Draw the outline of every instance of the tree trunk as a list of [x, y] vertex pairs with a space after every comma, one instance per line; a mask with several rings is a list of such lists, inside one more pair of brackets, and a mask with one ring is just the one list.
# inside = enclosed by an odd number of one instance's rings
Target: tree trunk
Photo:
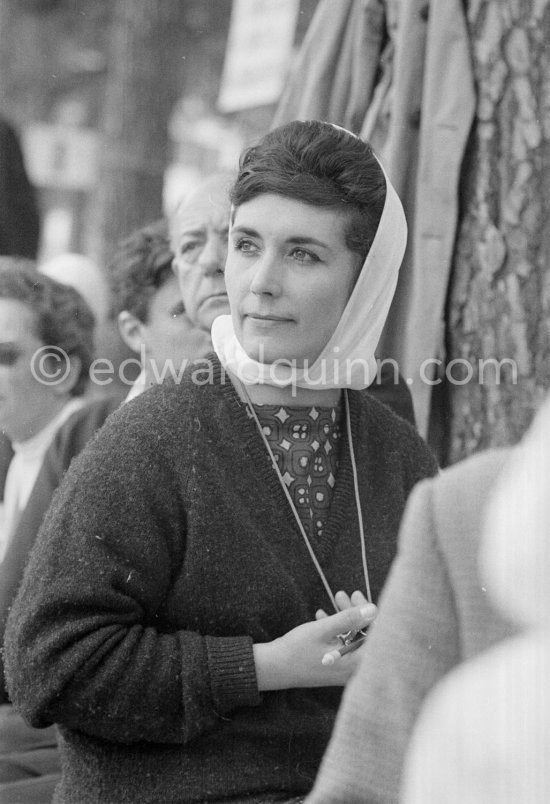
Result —
[[173, 106], [181, 92], [183, 63], [185, 58], [185, 3], [180, 0], [114, 0], [104, 120], [103, 142], [98, 189], [94, 201], [89, 230], [90, 251], [103, 263], [108, 260], [120, 239], [135, 229], [162, 216], [162, 198], [163, 176], [168, 157], [168, 121]]
[[[480, 449], [514, 443], [521, 437], [549, 386], [550, 372], [550, 221], [548, 194], [550, 183], [550, 0], [520, 0], [504, 3], [499, 0], [470, 0], [468, 14], [472, 57], [478, 97], [476, 118], [463, 170], [462, 210], [448, 300], [447, 358], [449, 433], [447, 462], [452, 463]], [[479, 362], [493, 357], [500, 365], [500, 379], [496, 367]]]

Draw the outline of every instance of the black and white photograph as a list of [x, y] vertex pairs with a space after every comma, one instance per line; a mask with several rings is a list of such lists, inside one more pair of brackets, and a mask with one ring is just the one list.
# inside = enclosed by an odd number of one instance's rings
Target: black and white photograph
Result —
[[549, 804], [550, 795], [550, 0], [0, 0], [0, 804]]

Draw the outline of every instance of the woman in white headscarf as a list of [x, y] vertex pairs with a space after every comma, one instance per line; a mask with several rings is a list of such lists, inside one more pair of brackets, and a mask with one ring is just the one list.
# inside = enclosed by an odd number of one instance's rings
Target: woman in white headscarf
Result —
[[[374, 617], [376, 601], [392, 560], [400, 516], [413, 484], [437, 470], [432, 455], [412, 427], [362, 390], [377, 379], [374, 351], [391, 301], [407, 234], [401, 204], [368, 144], [329, 123], [294, 123], [279, 128], [243, 154], [235, 183], [226, 280], [232, 315], [215, 321], [212, 335], [216, 355], [188, 370], [180, 382], [150, 391], [115, 414], [70, 472], [50, 512], [11, 615], [6, 642], [7, 673], [13, 699], [33, 725], [60, 724], [64, 770], [59, 801], [98, 802], [218, 801], [265, 802], [299, 800], [311, 787], [333, 723], [342, 688], [358, 662], [355, 637]], [[181, 244], [189, 260], [201, 252], [198, 233]]]

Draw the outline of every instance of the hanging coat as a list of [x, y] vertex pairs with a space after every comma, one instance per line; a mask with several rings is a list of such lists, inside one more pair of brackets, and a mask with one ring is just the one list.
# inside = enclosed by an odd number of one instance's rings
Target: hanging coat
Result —
[[458, 219], [460, 169], [474, 115], [475, 95], [464, 6], [461, 0], [369, 0], [321, 0], [306, 36], [274, 118], [274, 126], [293, 119], [322, 119], [342, 125], [367, 139], [379, 155], [405, 207], [409, 228], [409, 239], [392, 308], [378, 349], [380, 356], [397, 359], [402, 374], [410, 379], [417, 421], [424, 436], [428, 428], [433, 371], [444, 359], [444, 312]]

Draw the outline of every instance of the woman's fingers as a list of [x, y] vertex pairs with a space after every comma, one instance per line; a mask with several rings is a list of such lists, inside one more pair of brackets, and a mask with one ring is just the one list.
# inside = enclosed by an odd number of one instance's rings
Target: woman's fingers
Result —
[[340, 611], [356, 606], [360, 606], [368, 603], [368, 602], [365, 596], [361, 591], [357, 590], [352, 593], [351, 598], [345, 591], [341, 590], [336, 593], [335, 598], [336, 603]]
[[[352, 607], [368, 604], [367, 599], [361, 591], [357, 590], [352, 593], [351, 598], [345, 591], [341, 590], [336, 593], [335, 598], [339, 611], [343, 611]], [[324, 609], [318, 609], [315, 614], [315, 619], [318, 620], [323, 619], [329, 616]]]
[[376, 618], [377, 608], [374, 604], [366, 603], [360, 606], [352, 606], [326, 618], [325, 634], [327, 639], [336, 639], [338, 635], [351, 631], [356, 632], [366, 627]]
[[324, 654], [321, 661], [324, 666], [329, 666], [335, 664], [336, 661], [340, 660], [343, 656], [356, 650], [362, 645], [366, 638], [364, 635], [348, 645], [342, 646], [339, 648], [334, 649]]
[[368, 603], [367, 599], [361, 591], [357, 590], [352, 593], [351, 598], [351, 604], [354, 606], [361, 606]]
[[[352, 639], [354, 634], [365, 628], [375, 619], [377, 612], [377, 607], [372, 604], [366, 602], [362, 605], [348, 608], [330, 618], [332, 620], [331, 625], [341, 629], [332, 635], [337, 638], [343, 634], [349, 635]], [[322, 664], [325, 666], [333, 665], [348, 653], [352, 652], [359, 648], [365, 638], [359, 634], [357, 639], [346, 643], [342, 642], [339, 646], [325, 653], [322, 658]]]
[[335, 595], [335, 600], [339, 610], [342, 611], [351, 607], [352, 604], [349, 596], [345, 591], [339, 590]]

